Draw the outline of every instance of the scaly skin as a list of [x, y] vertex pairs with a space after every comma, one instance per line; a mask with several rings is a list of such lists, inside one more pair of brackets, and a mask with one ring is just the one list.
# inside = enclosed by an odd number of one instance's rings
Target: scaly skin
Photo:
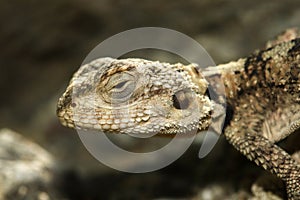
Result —
[[104, 132], [112, 132], [130, 134], [164, 134], [171, 135], [204, 130], [208, 128], [219, 114], [218, 109], [224, 108], [225, 102], [224, 95], [212, 101], [207, 94], [208, 87], [213, 87], [216, 93], [220, 93], [221, 88], [215, 83], [217, 79], [224, 81], [228, 122], [222, 132], [230, 143], [239, 151], [258, 165], [276, 175], [286, 183], [288, 199], [300, 199], [300, 164], [281, 148], [275, 144], [300, 128], [300, 38], [271, 42], [272, 47], [257, 52], [246, 58], [223, 65], [207, 68], [202, 71], [203, 77], [196, 65], [169, 64], [138, 59], [128, 59], [118, 60], [110, 58], [101, 58], [81, 67], [74, 75], [66, 91], [58, 102], [57, 114], [62, 124], [72, 128], [100, 130]]

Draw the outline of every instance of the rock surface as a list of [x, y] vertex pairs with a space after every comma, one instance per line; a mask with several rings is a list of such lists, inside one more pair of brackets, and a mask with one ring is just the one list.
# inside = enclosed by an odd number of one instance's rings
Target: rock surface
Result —
[[26, 139], [19, 134], [8, 129], [1, 129], [0, 132], [0, 199], [32, 199], [47, 200], [52, 199], [55, 197], [51, 187], [52, 178], [53, 178], [54, 159], [50, 154], [38, 145]]

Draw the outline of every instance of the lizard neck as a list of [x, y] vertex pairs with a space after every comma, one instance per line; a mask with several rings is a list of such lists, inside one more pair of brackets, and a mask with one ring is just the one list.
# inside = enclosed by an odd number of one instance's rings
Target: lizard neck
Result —
[[300, 73], [299, 61], [300, 43], [300, 38], [282, 43], [279, 44], [272, 47], [255, 53], [248, 57], [237, 61], [219, 65], [215, 67], [208, 67], [203, 72], [204, 75], [208, 80], [211, 86], [220, 94], [225, 94], [228, 102], [231, 103], [239, 97], [243, 93], [247, 91], [253, 92], [259, 88], [281, 88], [284, 92], [299, 93]]
[[[240, 59], [240, 60], [232, 62], [225, 64], [221, 64], [217, 66], [211, 67], [204, 69], [203, 74], [207, 79], [211, 88], [215, 91], [218, 95], [225, 96], [227, 100], [232, 100], [236, 98], [241, 90], [243, 81], [242, 75], [246, 61], [246, 59]], [[223, 101], [219, 99], [220, 103], [224, 103], [226, 102], [222, 102]]]

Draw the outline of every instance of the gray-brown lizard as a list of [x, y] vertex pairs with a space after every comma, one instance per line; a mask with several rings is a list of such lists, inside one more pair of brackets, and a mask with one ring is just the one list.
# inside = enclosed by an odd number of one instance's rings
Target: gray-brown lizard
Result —
[[[281, 178], [286, 184], [288, 199], [300, 199], [300, 164], [275, 143], [283, 139], [300, 127], [300, 38], [295, 38], [290, 40], [271, 43], [269, 48], [257, 52], [246, 58], [223, 65], [207, 68], [202, 71], [204, 78], [196, 65], [169, 64], [139, 59], [126, 59], [120, 60], [109, 58], [101, 58], [82, 66], [74, 75], [66, 91], [58, 101], [57, 114], [62, 124], [72, 128], [94, 129], [106, 132], [145, 134], [183, 134], [192, 130], [202, 131], [208, 128], [217, 112], [217, 108], [223, 108], [227, 102], [227, 122], [223, 131], [226, 138], [236, 149], [260, 166]], [[225, 88], [226, 103], [222, 95], [215, 100], [210, 100], [207, 90], [211, 85], [218, 94], [219, 87], [215, 83], [215, 78], [223, 80]]]

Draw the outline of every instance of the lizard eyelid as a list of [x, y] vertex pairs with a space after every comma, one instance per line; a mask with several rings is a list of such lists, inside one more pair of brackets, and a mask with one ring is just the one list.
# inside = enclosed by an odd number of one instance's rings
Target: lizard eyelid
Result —
[[127, 81], [123, 81], [119, 83], [118, 83], [110, 89], [110, 92], [113, 93], [119, 93], [130, 90], [133, 92], [133, 91], [135, 88], [135, 82], [133, 81], [125, 80]]
[[111, 103], [123, 103], [129, 100], [132, 96], [136, 87], [136, 80], [135, 76], [131, 73], [127, 72], [119, 72], [112, 75], [105, 84], [102, 90], [99, 91], [101, 95], [102, 95], [106, 102]]
[[114, 86], [113, 88], [118, 89], [122, 88], [128, 81], [123, 81], [119, 83]]
[[130, 80], [125, 80], [127, 81], [122, 81], [118, 83], [114, 86], [111, 89], [109, 93], [110, 93], [110, 98], [111, 96], [112, 100], [123, 101], [125, 101], [129, 99], [132, 95], [134, 91], [136, 86], [135, 82]]
[[134, 76], [128, 73], [117, 73], [115, 74], [111, 77], [106, 85], [107, 89], [109, 90], [113, 89], [117, 89], [121, 88], [129, 82], [134, 81]]

